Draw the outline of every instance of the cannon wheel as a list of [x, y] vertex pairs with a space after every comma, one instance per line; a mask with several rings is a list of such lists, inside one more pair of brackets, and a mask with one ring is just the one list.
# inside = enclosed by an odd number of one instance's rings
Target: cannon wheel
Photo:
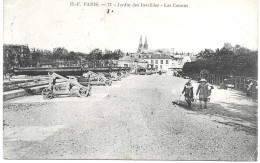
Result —
[[87, 96], [91, 96], [92, 90], [91, 92], [91, 87], [90, 82], [87, 87], [88, 91], [88, 92]]
[[91, 90], [88, 90], [88, 95], [86, 96], [91, 96]]
[[42, 90], [42, 95], [44, 99], [49, 99], [53, 98], [53, 93], [50, 89], [46, 88]]
[[107, 85], [111, 86], [112, 82], [113, 81], [108, 81], [110, 80], [106, 81], [105, 80], [105, 85]]
[[104, 79], [100, 79], [99, 84], [100, 85], [104, 85], [102, 84], [106, 85], [106, 81]]
[[79, 92], [78, 90], [78, 95], [81, 97], [87, 97], [89, 94], [89, 90], [83, 87], [80, 87]]

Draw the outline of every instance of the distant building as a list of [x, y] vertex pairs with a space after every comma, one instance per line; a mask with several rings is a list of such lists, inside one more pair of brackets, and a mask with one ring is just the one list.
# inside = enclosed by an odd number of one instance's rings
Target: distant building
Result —
[[134, 61], [137, 62], [137, 67], [139, 68], [143, 68], [147, 69], [148, 67], [148, 62], [146, 60], [141, 59]]
[[29, 49], [28, 45], [18, 45], [8, 44], [4, 44], [3, 49], [4, 63], [11, 59], [12, 60], [14, 61], [14, 65], [12, 66], [19, 67], [31, 67], [32, 61], [32, 57], [30, 53], [30, 49]]
[[143, 49], [142, 38], [142, 37], [141, 35], [138, 47], [137, 53], [141, 53]]
[[143, 68], [147, 69], [148, 65], [148, 62], [147, 61], [142, 59], [143, 58], [138, 58], [129, 56], [125, 56], [121, 58], [118, 61], [118, 67], [130, 67], [131, 71], [132, 72], [136, 72], [137, 68]]
[[170, 70], [172, 67], [172, 59], [169, 55], [161, 54], [153, 54], [151, 55], [144, 55], [143, 58], [145, 60], [148, 62], [148, 68], [150, 69], [154, 69], [160, 71], [160, 70], [163, 71], [170, 71]]
[[197, 55], [196, 55], [192, 53], [191, 52], [190, 58], [191, 56], [191, 62], [198, 60], [197, 59]]
[[148, 50], [148, 48], [147, 37], [145, 37], [145, 42], [143, 48], [144, 50]]
[[186, 62], [191, 62], [191, 57], [189, 55], [181, 54], [177, 54], [173, 56], [172, 65], [173, 70], [180, 71], [181, 71], [183, 67]]
[[140, 60], [142, 59], [148, 62], [147, 68], [150, 69], [154, 69], [160, 71], [168, 71], [166, 72], [177, 70], [182, 70], [183, 66], [186, 62], [191, 62], [194, 58], [194, 54], [192, 53], [186, 53], [182, 52], [180, 53], [174, 52], [174, 48], [162, 48], [154, 50], [148, 48], [147, 38], [145, 38], [145, 41], [143, 45], [142, 42], [142, 37], [141, 35], [137, 52], [134, 56], [134, 57], [139, 59]]
[[137, 53], [142, 53], [147, 51], [148, 49], [147, 37], [145, 37], [145, 42], [146, 43], [142, 44], [142, 37], [141, 35], [138, 47]]
[[118, 60], [118, 66], [121, 67], [133, 67], [134, 63], [133, 64], [134, 60], [132, 57], [128, 56], [125, 56], [121, 58]]
[[152, 54], [147, 54], [142, 56], [142, 58], [148, 62], [148, 68], [150, 69], [154, 69], [159, 71], [161, 71], [159, 70], [168, 72], [173, 71], [181, 71], [183, 67], [186, 62], [191, 62], [191, 57], [188, 55], [172, 55], [174, 56], [168, 55], [168, 53], [165, 54], [163, 53], [156, 52]]

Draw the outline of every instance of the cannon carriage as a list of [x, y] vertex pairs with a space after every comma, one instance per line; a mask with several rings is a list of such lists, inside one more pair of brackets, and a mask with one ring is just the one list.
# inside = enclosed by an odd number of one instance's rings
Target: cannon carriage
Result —
[[120, 81], [121, 80], [121, 76], [117, 74], [119, 73], [116, 72], [112, 72], [110, 73], [111, 77], [111, 80], [116, 81]]
[[125, 71], [121, 71], [121, 77], [124, 78], [130, 75], [129, 74], [129, 73], [126, 69]]
[[89, 73], [84, 74], [84, 76], [88, 76], [89, 80], [91, 85], [107, 85], [111, 86], [112, 84], [112, 80], [109, 79], [105, 77], [106, 76], [102, 73], [95, 73], [91, 71], [87, 72]]
[[[75, 94], [79, 96], [80, 97], [86, 97], [91, 95], [91, 88], [90, 83], [89, 83], [84, 86], [77, 81], [79, 80], [75, 77], [69, 76], [71, 77], [66, 77], [58, 74], [54, 72], [49, 72], [49, 83], [48, 87], [42, 90], [42, 95], [44, 99], [50, 99], [60, 95], [70, 95]], [[62, 80], [62, 83], [57, 84], [57, 80], [59, 79]]]
[[112, 81], [115, 81], [120, 80], [122, 79], [118, 79], [116, 75], [115, 77], [112, 73], [103, 73], [104, 76], [108, 79]]

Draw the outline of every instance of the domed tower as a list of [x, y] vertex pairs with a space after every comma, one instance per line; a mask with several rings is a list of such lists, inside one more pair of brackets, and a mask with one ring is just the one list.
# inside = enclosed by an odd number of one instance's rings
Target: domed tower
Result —
[[142, 37], [141, 35], [140, 40], [137, 53], [141, 53], [143, 48], [142, 41]]

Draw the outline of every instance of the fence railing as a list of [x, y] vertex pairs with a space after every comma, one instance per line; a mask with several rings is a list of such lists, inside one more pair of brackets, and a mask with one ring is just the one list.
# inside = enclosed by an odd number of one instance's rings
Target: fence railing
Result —
[[211, 74], [209, 75], [208, 75], [207, 79], [209, 83], [216, 85], [220, 85], [225, 82], [224, 81], [226, 78], [228, 81], [228, 83], [234, 84], [234, 89], [242, 91], [245, 91], [247, 87], [247, 85], [250, 83], [248, 82], [251, 78], [251, 80], [257, 80], [257, 78], [242, 76], [232, 76], [216, 74]]
[[[211, 84], [218, 85], [222, 85], [220, 84], [224, 83], [224, 79], [227, 79], [229, 83], [235, 84], [234, 85], [234, 89], [242, 91], [246, 91], [245, 90], [247, 87], [249, 79], [257, 81], [257, 78], [253, 77], [241, 76], [233, 76], [217, 74], [208, 74], [206, 78], [209, 83]], [[195, 80], [197, 80], [197, 77], [201, 76], [197, 73], [195, 74], [193, 74], [187, 75], [191, 78]]]

